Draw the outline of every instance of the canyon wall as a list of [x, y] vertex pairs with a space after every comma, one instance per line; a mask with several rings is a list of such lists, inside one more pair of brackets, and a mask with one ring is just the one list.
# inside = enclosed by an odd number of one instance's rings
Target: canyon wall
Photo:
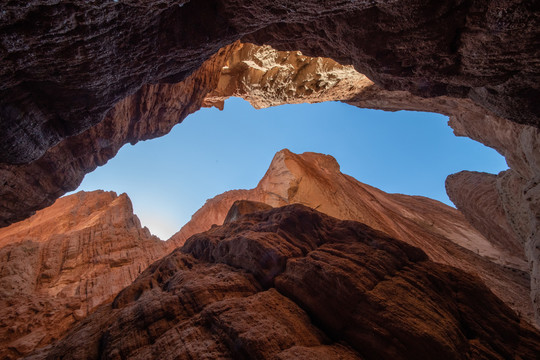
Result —
[[[208, 0], [190, 1], [151, 1], [127, 0], [98, 3], [79, 0], [60, 2], [29, 1], [3, 3], [0, 22], [0, 227], [24, 219], [78, 185], [85, 174], [110, 159], [123, 144], [162, 135], [201, 105], [220, 104], [220, 98], [238, 94], [258, 104], [264, 103], [264, 93], [270, 93], [268, 103], [295, 102], [294, 97], [317, 102], [317, 91], [326, 99], [344, 100], [354, 105], [392, 110], [407, 109], [439, 112], [450, 116], [450, 123], [459, 135], [470, 137], [498, 150], [507, 160], [511, 169], [497, 178], [497, 193], [508, 224], [525, 250], [531, 273], [531, 293], [540, 322], [540, 182], [538, 141], [540, 84], [538, 61], [540, 15], [534, 3], [501, 0], [445, 1], [379, 1], [375, 2], [263, 1], [253, 2]], [[368, 77], [374, 84], [349, 76], [337, 82], [340, 67], [326, 75], [325, 61], [305, 56], [332, 58]], [[292, 51], [289, 55], [258, 58], [261, 50], [238, 50], [236, 40]], [[234, 80], [230, 68], [242, 74], [246, 65], [253, 76], [246, 82]], [[276, 60], [291, 74], [290, 81], [269, 63]], [[472, 216], [479, 229], [488, 228], [490, 220]], [[471, 214], [475, 204], [460, 201], [462, 212]], [[451, 184], [457, 177], [449, 179], [448, 189], [458, 189], [460, 184]], [[244, 86], [261, 82], [267, 87]], [[282, 63], [289, 58], [292, 67]], [[493, 181], [486, 177], [486, 188]], [[285, 84], [284, 91], [274, 90]]]
[[360, 182], [340, 172], [340, 166], [334, 158], [328, 155], [313, 153], [295, 154], [285, 149], [276, 154], [265, 175], [254, 189], [228, 191], [208, 200], [203, 207], [196, 212], [185, 226], [168, 240], [172, 247], [181, 246], [191, 235], [209, 230], [213, 225], [222, 225], [228, 212], [236, 200], [248, 200], [260, 202], [276, 207], [295, 203], [299, 203], [342, 220], [354, 220], [422, 249], [432, 261], [454, 266], [479, 276], [494, 293], [530, 322], [534, 322], [534, 311], [530, 298], [528, 267], [522, 245], [517, 238], [505, 238], [503, 233], [496, 238], [486, 237], [474, 228], [460, 212], [442, 203], [425, 197], [390, 194]]
[[96, 3], [80, 0], [50, 2], [34, 1], [4, 3], [0, 17], [1, 50], [0, 77], [0, 135], [0, 163], [29, 163], [39, 158], [51, 147], [68, 137], [79, 134], [102, 120], [115, 103], [139, 90], [142, 85], [156, 83], [176, 83], [185, 79], [221, 48], [238, 40], [270, 45], [280, 50], [302, 51], [305, 55], [330, 57], [344, 64], [350, 64], [384, 88], [390, 90], [403, 90], [425, 97], [448, 95], [453, 97], [468, 98], [499, 116], [524, 124], [539, 126], [538, 46], [537, 40], [540, 17], [534, 4], [526, 2], [475, 0], [471, 1], [414, 1], [410, 0], [369, 2], [317, 1], [292, 2], [263, 0], [258, 2], [207, 0], [194, 1], [178, 0], [149, 1], [131, 0]]
[[518, 317], [486, 288], [478, 278], [452, 267], [431, 262], [423, 251], [356, 222], [337, 220], [300, 204], [242, 215], [237, 220], [191, 237], [184, 246], [153, 264], [109, 304], [101, 307], [75, 327], [61, 340], [27, 357], [34, 360], [55, 358], [72, 359], [292, 359], [466, 359], [511, 358], [534, 359], [540, 351], [540, 333]]
[[56, 200], [55, 204], [26, 220], [0, 230], [0, 359], [15, 359], [60, 338], [78, 321], [84, 318], [102, 304], [112, 301], [119, 291], [131, 283], [148, 265], [166, 254], [166, 244], [150, 234], [147, 228], [142, 228], [138, 218], [133, 213], [131, 202], [126, 194], [118, 195], [111, 192], [96, 191], [88, 193], [82, 192]]
[[[167, 319], [177, 313], [167, 294], [155, 293], [157, 297], [169, 299], [164, 303], [146, 300], [125, 312], [109, 314], [110, 303], [124, 287], [129, 286], [112, 304], [123, 303], [126, 296], [138, 298], [155, 286], [154, 281], [146, 282], [147, 274], [134, 280], [154, 261], [169, 253], [180, 254], [179, 248], [192, 236], [205, 231], [217, 231], [232, 239], [240, 235], [228, 232], [238, 220], [242, 224], [246, 215], [268, 211], [274, 206], [300, 203], [343, 220], [357, 220], [379, 231], [377, 237], [392, 237], [419, 248], [435, 263], [454, 266], [480, 278], [513, 311], [511, 317], [525, 323], [534, 321], [533, 309], [529, 300], [529, 278], [523, 252], [516, 244], [485, 238], [471, 226], [460, 212], [439, 202], [421, 197], [385, 193], [341, 173], [339, 165], [331, 156], [313, 153], [297, 155], [283, 149], [276, 154], [266, 174], [255, 189], [229, 191], [209, 200], [178, 233], [166, 242], [161, 241], [142, 228], [125, 193], [119, 196], [109, 191], [82, 192], [59, 199], [50, 207], [25, 220], [0, 230], [1, 333], [0, 356], [8, 359], [30, 354], [59, 339], [61, 345], [53, 351], [67, 351], [65, 346], [77, 346], [68, 352], [74, 357], [94, 356], [93, 339], [105, 335], [100, 329], [116, 322], [120, 329], [132, 328], [134, 313], [143, 306], [148, 309], [148, 318], [138, 325], [148, 327], [158, 332], [169, 331], [173, 324], [160, 318], [164, 305]], [[179, 291], [186, 306], [200, 308], [216, 299], [207, 299], [205, 294], [213, 293], [222, 301], [257, 294], [266, 286], [267, 282], [248, 285], [234, 269], [221, 265], [200, 264], [186, 258], [175, 259], [184, 265], [167, 270], [169, 275], [173, 272], [182, 272], [183, 266], [195, 266], [189, 272], [180, 276]], [[226, 259], [233, 259], [243, 266], [255, 260], [254, 266], [263, 266], [253, 274], [271, 270], [249, 252], [256, 250], [243, 243], [232, 247]], [[308, 354], [354, 354], [355, 350], [336, 344], [329, 346], [326, 340], [311, 349], [289, 349], [285, 354], [307, 351]], [[273, 302], [281, 308], [286, 299], [271, 292], [257, 295], [257, 306], [242, 308], [268, 316], [265, 302]], [[157, 349], [139, 345], [139, 331], [127, 340], [123, 330], [114, 335], [123, 343], [130, 344], [124, 351], [139, 351], [146, 356]], [[297, 326], [300, 322], [320, 335], [327, 329], [317, 330], [309, 323], [294, 316], [287, 321]], [[189, 354], [197, 340], [189, 338], [176, 346]], [[154, 278], [154, 270], [171, 257], [167, 257], [144, 272]], [[197, 245], [198, 258], [211, 248], [204, 244]], [[90, 325], [92, 336], [82, 336], [78, 329]], [[272, 247], [274, 243], [265, 235], [257, 241]], [[202, 347], [198, 350], [212, 357], [216, 349]], [[299, 217], [303, 227], [311, 224], [312, 217]], [[352, 270], [341, 275], [353, 278], [360, 276]], [[229, 230], [218, 230], [215, 225], [223, 223], [229, 226]], [[109, 351], [122, 347], [114, 340]], [[172, 354], [172, 348], [160, 343], [167, 353]], [[408, 320], [401, 319], [403, 327], [409, 327]], [[165, 281], [161, 269], [158, 281]], [[280, 324], [283, 318], [270, 318]], [[246, 232], [245, 224], [237, 228]], [[269, 255], [275, 250], [265, 248]]]

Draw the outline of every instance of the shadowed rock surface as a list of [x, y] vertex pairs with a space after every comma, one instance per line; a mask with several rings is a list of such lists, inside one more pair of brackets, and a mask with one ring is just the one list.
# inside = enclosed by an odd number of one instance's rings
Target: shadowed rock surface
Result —
[[2, 118], [1, 161], [13, 163], [27, 162], [39, 158], [46, 150], [66, 137], [75, 135], [98, 123], [117, 101], [135, 92], [146, 83], [182, 81], [221, 48], [239, 39], [268, 44], [282, 50], [299, 50], [310, 56], [324, 56], [349, 64], [389, 90], [405, 90], [427, 97], [445, 95], [469, 98], [505, 118], [538, 126], [538, 93], [537, 40], [539, 16], [533, 4], [502, 1], [415, 2], [411, 0], [370, 2], [314, 1], [300, 3], [281, 1], [261, 1], [257, 2], [205, 0], [199, 1], [136, 1], [98, 3], [73, 0], [68, 2], [9, 2], [3, 8], [0, 22], [2, 53], [0, 111]]
[[[511, 307], [531, 322], [534, 322], [534, 312], [529, 296], [529, 279], [527, 266], [521, 246], [517, 240], [505, 239], [504, 243], [489, 240], [472, 227], [460, 212], [440, 202], [423, 197], [387, 193], [358, 181], [340, 172], [340, 166], [332, 156], [314, 153], [295, 154], [285, 149], [276, 154], [267, 172], [256, 188], [249, 190], [231, 190], [208, 200], [205, 204], [179, 232], [171, 237], [168, 242], [180, 247], [191, 235], [210, 229], [212, 225], [224, 223], [227, 213], [237, 200], [248, 200], [266, 203], [272, 206], [300, 203], [337, 218], [362, 222], [375, 229], [420, 248], [427, 253], [432, 261], [454, 266], [481, 277], [492, 290]], [[513, 247], [507, 248], [509, 242]]]
[[[14, 358], [26, 354], [59, 338], [99, 306], [109, 301], [151, 263], [184, 243], [187, 237], [209, 229], [213, 224], [232, 223], [247, 214], [264, 211], [276, 206], [298, 202], [343, 219], [363, 221], [373, 227], [421, 248], [435, 261], [456, 266], [479, 276], [512, 308], [529, 321], [533, 318], [528, 295], [528, 277], [522, 269], [524, 261], [491, 243], [472, 228], [458, 211], [436, 201], [424, 198], [385, 193], [341, 173], [338, 163], [331, 156], [313, 153], [297, 155], [287, 150], [278, 152], [257, 189], [230, 191], [209, 200], [178, 233], [165, 243], [151, 236], [146, 228], [141, 229], [139, 221], [134, 215], [128, 196], [99, 191], [87, 193], [82, 192], [60, 199], [52, 206], [39, 212], [29, 219], [0, 230], [0, 276], [4, 305], [0, 312], [3, 331], [0, 346], [0, 356]], [[287, 359], [288, 354], [326, 354], [341, 353], [340, 347], [291, 348], [280, 356]], [[246, 253], [243, 245], [238, 245], [230, 256], [243, 263], [254, 261], [252, 255]], [[192, 283], [200, 282], [201, 292], [207, 286], [213, 286], [196, 275]], [[216, 267], [212, 276], [224, 270]], [[239, 200], [248, 199], [264, 202]]]
[[108, 305], [102, 307], [79, 324], [63, 339], [27, 358], [32, 359], [58, 358], [73, 359], [159, 358], [164, 359], [272, 359], [326, 357], [348, 359], [408, 359], [431, 358], [443, 359], [534, 358], [540, 351], [540, 334], [517, 316], [485, 287], [479, 279], [454, 268], [429, 261], [426, 254], [420, 250], [356, 222], [337, 220], [301, 205], [290, 206], [244, 215], [236, 221], [191, 237], [182, 248], [154, 263]]
[[147, 228], [141, 228], [139, 220], [133, 213], [131, 202], [125, 193], [119, 196], [112, 192], [95, 191], [87, 193], [82, 192], [60, 199], [52, 206], [39, 212], [31, 218], [0, 230], [0, 358], [7, 359], [17, 358], [62, 337], [72, 325], [94, 311], [98, 306], [111, 301], [118, 292], [133, 281], [149, 264], [166, 254], [166, 244], [150, 234]]
[[497, 186], [497, 175], [474, 172], [464, 171], [459, 173], [451, 175], [447, 178], [447, 193], [459, 210], [464, 214], [468, 221], [472, 224], [492, 242], [500, 248], [504, 249], [510, 254], [521, 256], [524, 254], [523, 247], [519, 238], [515, 234], [505, 215], [504, 209], [499, 197]]

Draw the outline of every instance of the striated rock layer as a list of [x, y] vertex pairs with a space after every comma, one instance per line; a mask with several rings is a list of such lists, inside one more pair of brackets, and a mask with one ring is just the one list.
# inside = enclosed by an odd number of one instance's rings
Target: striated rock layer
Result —
[[223, 224], [229, 209], [238, 200], [248, 200], [261, 202], [274, 206], [299, 203], [340, 219], [359, 221], [375, 229], [422, 249], [433, 261], [451, 265], [480, 276], [491, 289], [510, 306], [531, 322], [534, 318], [534, 312], [529, 297], [529, 280], [527, 264], [521, 246], [517, 240], [508, 238], [502, 243], [492, 238], [487, 238], [473, 228], [460, 212], [435, 200], [422, 197], [388, 193], [359, 182], [353, 178], [341, 173], [339, 165], [332, 156], [314, 153], [295, 154], [287, 150], [282, 150], [276, 154], [267, 172], [256, 188], [249, 190], [232, 190], [210, 199], [177, 234], [167, 241], [180, 247], [191, 235], [210, 229], [213, 224]]
[[95, 191], [87, 193], [82, 192], [57, 200], [55, 204], [29, 219], [0, 230], [0, 358], [5, 359], [17, 358], [62, 337], [74, 323], [84, 318], [102, 304], [110, 302], [118, 292], [128, 285], [151, 263], [166, 254], [166, 244], [150, 234], [147, 228], [142, 228], [138, 218], [133, 213], [131, 202], [125, 193], [119, 196], [112, 192]]
[[78, 134], [101, 121], [114, 104], [149, 83], [169, 83], [182, 81], [221, 48], [237, 40], [268, 44], [280, 50], [299, 50], [308, 55], [329, 57], [354, 67], [387, 90], [404, 90], [426, 97], [440, 96], [465, 97], [505, 118], [522, 123], [539, 126], [538, 36], [540, 17], [534, 4], [527, 2], [477, 0], [473, 1], [417, 2], [410, 0], [366, 2], [321, 1], [230, 1], [210, 0], [190, 1], [182, 0], [144, 1], [136, 0], [95, 3], [82, 0], [62, 2], [9, 2], [3, 5], [0, 20], [0, 116], [0, 163], [24, 163], [38, 159], [48, 149], [67, 137]]
[[55, 199], [67, 192], [77, 188], [85, 174], [104, 164], [115, 155], [122, 146], [127, 143], [135, 144], [139, 140], [143, 140], [167, 134], [173, 126], [180, 122], [189, 114], [199, 109], [207, 93], [217, 85], [219, 74], [228, 53], [234, 49], [236, 44], [220, 51], [193, 74], [180, 83], [147, 85], [131, 96], [117, 103], [102, 122], [79, 135], [68, 138], [48, 151], [39, 159], [27, 165], [12, 165], [0, 164], [0, 181], [3, 185], [0, 189], [0, 227], [30, 216], [34, 211], [51, 205]]
[[59, 358], [68, 359], [218, 359], [434, 359], [535, 358], [540, 351], [540, 333], [522, 320], [487, 289], [478, 278], [455, 268], [429, 261], [423, 251], [354, 221], [341, 221], [300, 205], [292, 205], [241, 216], [235, 221], [191, 237], [184, 246], [152, 265], [110, 303], [101, 307], [75, 327], [61, 340], [27, 357], [31, 359]]

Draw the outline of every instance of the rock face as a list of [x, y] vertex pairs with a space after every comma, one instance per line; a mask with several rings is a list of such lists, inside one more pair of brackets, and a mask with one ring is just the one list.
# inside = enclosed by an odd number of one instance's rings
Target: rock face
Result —
[[[539, 16], [525, 5], [476, 1], [472, 4], [466, 3], [412, 5], [405, 1], [378, 4], [333, 2], [327, 3], [311, 2], [302, 6], [265, 1], [245, 6], [237, 2], [219, 3], [204, 1], [182, 3], [130, 1], [98, 5], [76, 0], [68, 4], [43, 4], [39, 2], [5, 5], [2, 15], [2, 70], [0, 74], [1, 154], [0, 182], [3, 186], [0, 227], [29, 216], [35, 210], [49, 205], [62, 194], [75, 188], [85, 174], [114, 155], [122, 144], [167, 133], [170, 119], [160, 117], [170, 106], [177, 114], [176, 121], [200, 106], [200, 99], [216, 88], [218, 96], [240, 94], [255, 102], [272, 103], [277, 95], [281, 102], [295, 102], [307, 96], [311, 101], [324, 92], [324, 99], [348, 100], [351, 93], [359, 93], [370, 81], [343, 86], [351, 78], [350, 71], [341, 72], [326, 68], [333, 62], [326, 60], [311, 60], [297, 54], [296, 49], [312, 56], [327, 56], [352, 65], [378, 84], [361, 94], [368, 98], [383, 87], [399, 104], [397, 110], [415, 106], [423, 99], [408, 92], [439, 98], [423, 102], [423, 111], [441, 111], [439, 103], [464, 101], [467, 106], [445, 106], [466, 120], [467, 126], [475, 123], [466, 114], [486, 113], [538, 125], [537, 80], [535, 35]], [[270, 54], [266, 49], [242, 49], [232, 57], [228, 68], [204, 66], [195, 83], [203, 86], [188, 86], [181, 91], [169, 84], [183, 80], [194, 81], [195, 70], [221, 47], [249, 33], [244, 39], [296, 50], [287, 54]], [[132, 108], [123, 115], [109, 119], [106, 127], [142, 130], [124, 137], [110, 136], [103, 130], [84, 135], [85, 141], [72, 141], [43, 156], [51, 146], [115, 114], [121, 98]], [[44, 156], [48, 159], [28, 168], [8, 166]], [[397, 108], [384, 97], [375, 102], [377, 108]], [[166, 91], [185, 94], [184, 101], [173, 101]], [[139, 127], [136, 122], [142, 119], [154, 119], [151, 125]], [[236, 74], [248, 74], [245, 86], [235, 78]], [[222, 81], [211, 86], [207, 80], [222, 75]], [[161, 79], [168, 84], [141, 86]], [[282, 70], [294, 79], [283, 83]], [[47, 180], [35, 184], [33, 174]], [[340, 90], [332, 94], [333, 84]], [[462, 99], [467, 95], [476, 102]], [[244, 64], [253, 70], [243, 71]], [[202, 30], [200, 23], [209, 24]]]
[[485, 287], [478, 278], [451, 267], [429, 261], [423, 251], [389, 237], [357, 222], [337, 220], [301, 205], [290, 206], [247, 214], [234, 221], [190, 238], [183, 247], [154, 263], [108, 305], [104, 305], [74, 328], [61, 340], [27, 358], [32, 359], [58, 358], [69, 359], [149, 359], [291, 359], [331, 358], [342, 359], [442, 359], [535, 358], [540, 351], [540, 334], [517, 316]]
[[[0, 165], [0, 183], [5, 184], [0, 189], [0, 226], [26, 217], [34, 211], [52, 203], [59, 195], [76, 188], [85, 174], [114, 156], [122, 144], [165, 134], [177, 123], [201, 106], [222, 106], [223, 100], [229, 96], [241, 96], [257, 107], [262, 107], [285, 103], [342, 100], [356, 106], [392, 110], [407, 109], [421, 111], [434, 111], [450, 116], [450, 123], [457, 135], [468, 136], [494, 148], [505, 156], [511, 169], [502, 181], [507, 189], [499, 192], [499, 200], [509, 223], [521, 224], [512, 228], [524, 248], [532, 269], [539, 268], [537, 251], [540, 229], [536, 219], [539, 212], [537, 196], [540, 179], [540, 130], [535, 127], [517, 124], [498, 117], [469, 100], [442, 96], [431, 98], [422, 98], [405, 91], [390, 91], [382, 89], [350, 67], [340, 65], [331, 59], [307, 57], [297, 52], [281, 52], [268, 47], [236, 43], [221, 50], [184, 81], [173, 85], [164, 84], [143, 86], [139, 91], [116, 104], [101, 123], [81, 134], [67, 139], [48, 151], [40, 159], [25, 165]], [[488, 228], [491, 219], [485, 219], [486, 225], [481, 225], [481, 216], [475, 215], [476, 224], [481, 232]], [[540, 274], [540, 270], [531, 273], [533, 290], [537, 288]], [[489, 239], [490, 233], [484, 233]]]
[[[82, 180], [85, 174], [104, 164], [115, 155], [123, 145], [167, 134], [173, 126], [180, 122], [189, 114], [199, 109], [206, 94], [216, 86], [219, 79], [219, 73], [228, 54], [237, 45], [233, 45], [220, 51], [193, 74], [180, 83], [147, 85], [131, 96], [117, 103], [102, 122], [79, 135], [70, 137], [49, 150], [39, 159], [29, 164], [21, 165], [12, 165], [0, 164], [0, 183], [4, 184], [0, 189], [0, 226], [5, 226], [15, 221], [21, 220], [31, 215], [34, 211], [52, 204], [56, 198], [71, 190], [75, 190]], [[93, 149], [87, 152], [87, 148]]]
[[166, 245], [150, 233], [147, 228], [142, 228], [138, 219], [133, 213], [131, 202], [125, 193], [119, 196], [111, 192], [96, 191], [88, 193], [82, 192], [60, 199], [51, 207], [41, 211], [31, 218], [0, 230], [0, 358], [5, 359], [17, 358], [62, 337], [75, 322], [85, 317], [99, 306], [112, 300], [117, 293], [132, 282], [151, 262], [165, 255]]
[[[35, 0], [3, 4], [0, 14], [0, 216], [0, 227], [30, 216], [79, 184], [85, 174], [110, 159], [123, 144], [161, 135], [201, 105], [220, 104], [222, 97], [241, 95], [256, 104], [305, 101], [345, 100], [354, 105], [394, 110], [409, 109], [440, 112], [449, 115], [456, 134], [473, 138], [504, 153], [511, 170], [498, 178], [499, 197], [508, 222], [524, 247], [531, 271], [532, 294], [540, 321], [540, 172], [539, 168], [540, 82], [538, 59], [539, 13], [534, 3], [501, 0], [445, 1], [380, 0], [376, 2], [310, 1], [299, 3], [278, 0], [254, 2], [209, 0], [153, 1], [128, 0], [97, 3], [79, 0], [45, 2]], [[359, 81], [340, 65], [332, 69], [332, 60], [309, 58], [305, 55], [330, 58], [352, 67], [369, 78]], [[237, 39], [293, 52], [278, 54], [265, 48], [237, 49]], [[475, 216], [478, 227], [483, 230], [479, 216]]]
[[501, 248], [516, 256], [523, 256], [524, 253], [523, 246], [520, 240], [515, 234], [511, 226], [508, 222], [497, 189], [497, 175], [474, 172], [465, 171], [449, 176], [446, 181], [447, 187], [447, 192], [452, 200], [465, 216], [469, 222], [499, 248]]
[[301, 4], [285, 1], [261, 1], [257, 2], [208, 0], [198, 1], [118, 1], [96, 4], [81, 0], [72, 0], [67, 3], [33, 1], [5, 3], [1, 17], [0, 113], [2, 117], [0, 162], [21, 163], [36, 160], [49, 148], [68, 136], [76, 135], [101, 121], [114, 104], [149, 83], [182, 81], [219, 49], [239, 39], [271, 45], [281, 50], [299, 50], [308, 55], [329, 57], [354, 67], [388, 90], [410, 90], [417, 95], [467, 97], [498, 115], [518, 122], [539, 125], [538, 95], [537, 38], [540, 18], [533, 4], [486, 0], [441, 2], [427, 1], [420, 3], [409, 0], [372, 2], [310, 1]]
[[[529, 279], [527, 266], [521, 245], [508, 239], [503, 243], [487, 239], [474, 229], [460, 212], [435, 200], [422, 197], [387, 193], [360, 182], [349, 176], [342, 174], [336, 160], [331, 156], [313, 153], [295, 154], [285, 149], [276, 154], [266, 174], [255, 189], [228, 191], [209, 200], [178, 233], [172, 236], [168, 242], [180, 247], [191, 235], [210, 229], [213, 224], [223, 224], [230, 206], [240, 199], [262, 202], [275, 207], [288, 204], [299, 203], [340, 219], [358, 221], [422, 249], [433, 261], [454, 266], [481, 277], [492, 290], [511, 307], [534, 323], [534, 312], [529, 297]], [[513, 245], [509, 249], [507, 243]]]
[[219, 81], [215, 89], [206, 95], [203, 106], [214, 106], [220, 109], [224, 108], [224, 100], [232, 96], [241, 97], [258, 109], [284, 104], [301, 103], [309, 103], [350, 99], [367, 87], [373, 86], [373, 82], [350, 66], [344, 66], [329, 58], [314, 58], [306, 56], [298, 51], [278, 51], [267, 45], [260, 46], [239, 43], [230, 54], [221, 70]]

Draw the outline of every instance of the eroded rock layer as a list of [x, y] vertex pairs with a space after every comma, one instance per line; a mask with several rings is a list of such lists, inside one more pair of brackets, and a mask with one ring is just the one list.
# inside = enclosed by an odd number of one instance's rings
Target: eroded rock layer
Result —
[[28, 217], [35, 211], [52, 204], [56, 198], [71, 190], [75, 190], [82, 180], [85, 174], [104, 164], [115, 155], [122, 146], [128, 142], [134, 144], [138, 141], [167, 134], [173, 126], [180, 122], [189, 114], [200, 108], [206, 94], [216, 86], [219, 79], [219, 74], [228, 53], [234, 49], [236, 44], [220, 51], [193, 74], [180, 83], [149, 85], [143, 87], [135, 94], [117, 103], [102, 122], [79, 135], [70, 137], [49, 150], [40, 158], [30, 164], [22, 165], [10, 165], [0, 164], [0, 181], [3, 185], [0, 189], [0, 227]]
[[244, 215], [237, 220], [190, 238], [184, 246], [152, 265], [108, 305], [102, 307], [79, 324], [65, 338], [27, 358], [100, 359], [128, 358], [133, 359], [291, 359], [333, 358], [350, 359], [403, 359], [434, 358], [441, 359], [534, 358], [540, 351], [540, 334], [517, 316], [486, 288], [478, 278], [451, 267], [431, 262], [423, 251], [356, 222], [337, 220], [301, 205], [290, 206]]
[[529, 297], [529, 283], [528, 268], [521, 245], [517, 240], [505, 239], [503, 243], [488, 239], [471, 226], [460, 212], [435, 200], [422, 197], [387, 193], [358, 181], [351, 177], [341, 173], [339, 165], [332, 156], [314, 153], [295, 154], [287, 150], [282, 150], [276, 154], [267, 172], [256, 188], [249, 190], [232, 190], [210, 199], [177, 234], [173, 235], [168, 242], [180, 247], [191, 235], [210, 229], [213, 224], [223, 224], [230, 207], [238, 200], [248, 200], [261, 202], [274, 206], [299, 203], [340, 219], [358, 221], [422, 249], [434, 261], [451, 265], [480, 276], [493, 291], [510, 306], [530, 321], [534, 323], [534, 312]]
[[68, 136], [75, 135], [100, 122], [117, 101], [135, 92], [146, 83], [182, 81], [219, 49], [239, 39], [271, 45], [281, 50], [299, 50], [310, 56], [324, 56], [349, 64], [389, 90], [405, 90], [427, 97], [444, 95], [466, 97], [508, 119], [538, 126], [538, 32], [540, 17], [533, 3], [479, 0], [471, 1], [432, 1], [416, 2], [409, 0], [368, 2], [320, 1], [297, 2], [268, 0], [255, 2], [210, 0], [190, 1], [144, 1], [136, 0], [96, 3], [80, 0], [64, 2], [8, 2], [2, 7], [1, 20], [0, 113], [2, 117], [0, 146], [1, 162], [18, 163], [36, 160], [49, 148]]
[[[512, 196], [499, 196], [509, 223], [519, 223], [519, 229], [512, 227], [522, 244], [533, 269], [538, 268], [538, 258], [535, 254], [539, 231], [536, 219], [540, 210], [535, 196], [522, 196], [521, 191], [533, 195], [538, 192], [540, 173], [540, 137], [538, 128], [513, 123], [496, 116], [469, 100], [443, 96], [425, 99], [404, 91], [386, 91], [349, 67], [340, 65], [331, 59], [311, 58], [296, 52], [279, 52], [267, 46], [260, 47], [237, 43], [223, 49], [183, 82], [173, 85], [157, 85], [147, 86], [119, 103], [108, 114], [103, 122], [80, 135], [69, 138], [47, 152], [42, 158], [28, 165], [0, 165], [0, 181], [5, 184], [0, 190], [0, 225], [24, 218], [34, 211], [51, 203], [61, 194], [76, 187], [86, 173], [110, 159], [124, 143], [165, 134], [178, 122], [201, 106], [222, 106], [223, 100], [229, 96], [242, 96], [258, 108], [284, 103], [344, 100], [355, 106], [394, 110], [404, 109], [439, 112], [450, 116], [450, 123], [458, 135], [468, 136], [496, 149], [505, 156], [511, 168], [506, 177], [515, 179], [504, 183], [517, 187], [503, 192], [507, 194], [517, 194], [519, 201], [514, 201]], [[485, 219], [485, 225], [481, 225], [481, 216], [475, 216], [479, 231], [487, 230], [491, 219]], [[537, 287], [540, 270], [532, 273], [533, 289]], [[91, 153], [83, 149], [92, 148]]]
[[96, 191], [88, 193], [82, 192], [57, 200], [55, 204], [29, 219], [0, 230], [0, 359], [18, 358], [63, 336], [74, 323], [84, 318], [102, 304], [110, 302], [118, 292], [128, 285], [153, 261], [165, 255], [166, 247], [164, 243], [150, 234], [147, 228], [141, 228], [139, 220], [133, 213], [131, 202], [125, 193], [119, 196], [111, 192]]

